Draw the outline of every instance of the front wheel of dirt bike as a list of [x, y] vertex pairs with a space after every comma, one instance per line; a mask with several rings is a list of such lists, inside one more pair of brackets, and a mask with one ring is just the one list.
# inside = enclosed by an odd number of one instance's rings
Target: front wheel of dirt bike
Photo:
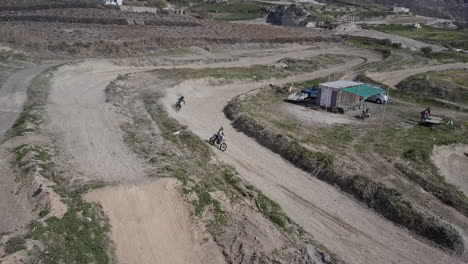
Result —
[[225, 143], [221, 143], [219, 147], [221, 151], [223, 151], [224, 152], [227, 148], [227, 144]]
[[215, 137], [211, 137], [209, 140], [209, 142], [211, 145], [215, 145], [216, 139]]
[[176, 106], [175, 107], [177, 112], [180, 111], [181, 107], [181, 105], [180, 104], [176, 104]]

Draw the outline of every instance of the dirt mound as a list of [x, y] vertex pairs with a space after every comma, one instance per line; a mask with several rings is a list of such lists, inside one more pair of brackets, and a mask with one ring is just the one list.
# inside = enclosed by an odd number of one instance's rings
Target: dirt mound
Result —
[[441, 146], [434, 148], [432, 159], [434, 163], [448, 182], [458, 187], [468, 196], [468, 145], [450, 145], [448, 146]]
[[[429, 72], [412, 76], [395, 85], [398, 89], [409, 92], [413, 92], [421, 96], [446, 100], [459, 103], [468, 103], [468, 88], [462, 85], [458, 85], [452, 80], [464, 76], [465, 76], [468, 71], [459, 72], [460, 77], [454, 74], [453, 79], [448, 72]], [[443, 74], [447, 73], [447, 75]]]
[[224, 258], [217, 246], [210, 238], [208, 234], [199, 233], [190, 218], [190, 212], [179, 195], [177, 189], [178, 184], [176, 179], [161, 179], [156, 181], [137, 185], [128, 185], [104, 188], [94, 191], [86, 196], [88, 200], [101, 203], [110, 220], [112, 227], [112, 237], [115, 244], [118, 258], [121, 263], [140, 263], [144, 264], [157, 263], [192, 263], [196, 264], [213, 263], [224, 263]]

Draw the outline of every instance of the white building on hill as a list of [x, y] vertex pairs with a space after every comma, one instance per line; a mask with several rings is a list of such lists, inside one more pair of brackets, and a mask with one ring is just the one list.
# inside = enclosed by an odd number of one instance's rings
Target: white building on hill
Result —
[[408, 13], [410, 12], [409, 8], [403, 7], [399, 7], [395, 6], [394, 8], [393, 6], [393, 12], [396, 13]]
[[100, 0], [102, 4], [109, 5], [114, 5], [121, 6], [123, 1], [124, 0]]

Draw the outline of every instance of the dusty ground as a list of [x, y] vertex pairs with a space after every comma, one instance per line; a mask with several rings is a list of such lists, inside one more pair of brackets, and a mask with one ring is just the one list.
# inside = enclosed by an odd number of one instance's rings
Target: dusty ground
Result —
[[[392, 224], [364, 208], [352, 199], [326, 184], [311, 177], [302, 171], [296, 168], [279, 156], [267, 150], [250, 138], [238, 132], [229, 125], [229, 121], [225, 118], [222, 109], [228, 100], [235, 95], [251, 89], [256, 86], [246, 85], [215, 87], [211, 87], [200, 81], [193, 81], [184, 83], [174, 88], [173, 92], [168, 94], [164, 102], [169, 109], [177, 94], [196, 94], [194, 98], [190, 97], [190, 104], [178, 113], [170, 112], [174, 118], [179, 120], [202, 138], [206, 138], [221, 125], [225, 128], [227, 137], [228, 151], [224, 153], [219, 153], [219, 157], [235, 167], [243, 178], [252, 183], [281, 205], [288, 214], [316, 238], [332, 251], [341, 256], [346, 256], [346, 260], [352, 263], [391, 263], [396, 261], [403, 263], [458, 263], [455, 259], [414, 238], [404, 230], [396, 227]], [[198, 118], [193, 118], [192, 113], [197, 113]], [[329, 69], [330, 73], [337, 69]]]
[[432, 159], [434, 163], [438, 168], [447, 181], [457, 186], [468, 196], [468, 147], [465, 145], [450, 145], [448, 146], [442, 146], [434, 148]]
[[225, 263], [224, 257], [215, 243], [211, 240], [210, 236], [199, 232], [195, 227], [188, 209], [177, 189], [178, 181], [174, 179], [160, 179], [155, 181], [142, 183], [138, 185], [123, 185], [105, 188], [92, 192], [85, 197], [89, 200], [99, 202], [104, 207], [112, 226], [112, 238], [116, 245], [117, 253], [120, 263], [181, 263]]
[[[88, 193], [87, 199], [101, 203], [112, 224], [112, 235], [119, 260], [124, 263], [222, 263], [225, 259], [220, 250], [200, 226], [192, 222], [186, 202], [180, 197], [177, 183], [172, 179], [146, 180], [144, 162], [124, 144], [121, 122], [131, 121], [127, 114], [106, 101], [104, 90], [119, 74], [144, 71], [151, 69], [244, 67], [262, 64], [273, 64], [285, 57], [300, 59], [321, 54], [351, 55], [344, 63], [310, 73], [303, 73], [280, 80], [271, 79], [253, 83], [236, 81], [232, 84], [221, 85], [208, 79], [188, 80], [174, 87], [164, 87], [166, 93], [163, 102], [169, 114], [205, 140], [222, 125], [226, 129], [228, 149], [225, 153], [216, 151], [218, 159], [235, 167], [241, 178], [250, 182], [279, 204], [289, 216], [329, 249], [351, 263], [463, 263], [415, 237], [404, 229], [396, 226], [333, 187], [312, 177], [231, 127], [222, 110], [228, 101], [237, 95], [271, 83], [300, 82], [340, 72], [352, 77], [362, 64], [382, 60], [381, 56], [375, 52], [328, 44], [312, 46], [291, 45], [274, 48], [260, 46], [240, 51], [235, 46], [211, 52], [210, 44], [311, 42], [332, 37], [323, 31], [205, 21], [184, 17], [162, 17], [150, 14], [126, 14], [126, 24], [118, 26], [119, 14], [83, 9], [65, 9], [61, 11], [30, 11], [21, 13], [2, 13], [4, 20], [19, 20], [0, 23], [0, 35], [5, 36], [5, 41], [38, 50], [64, 51], [76, 54], [132, 55], [153, 52], [165, 44], [173, 47], [197, 44], [206, 47], [196, 55], [190, 54], [176, 59], [169, 56], [149, 62], [143, 62], [144, 67], [130, 67], [131, 60], [113, 61], [91, 60], [61, 67], [55, 74], [46, 110], [47, 114], [46, 127], [61, 147], [71, 181], [97, 181], [113, 185]], [[35, 68], [13, 75], [0, 91], [0, 107], [9, 110], [0, 113], [0, 136], [17, 116], [24, 99], [24, 87], [42, 68]], [[370, 76], [376, 79], [393, 85], [410, 75], [424, 71], [466, 66], [466, 63], [415, 69]], [[350, 123], [349, 119], [317, 114], [310, 118], [311, 111], [299, 111], [289, 104], [284, 110], [303, 121], [309, 118], [311, 123]], [[415, 50], [429, 45], [409, 39], [387, 35], [380, 32], [344, 29], [336, 34], [354, 34], [391, 39]], [[260, 215], [255, 215], [256, 222], [232, 233], [251, 242], [257, 224], [266, 220]], [[0, 223], [7, 230], [13, 229], [15, 219], [30, 219], [28, 207]], [[178, 114], [171, 110], [176, 98], [183, 94], [189, 103]], [[450, 163], [442, 152], [435, 156], [450, 175], [457, 172], [448, 169]], [[279, 235], [273, 225], [266, 225], [263, 239]], [[262, 246], [272, 249], [282, 247], [284, 237]], [[79, 18], [80, 24], [54, 22], [54, 16], [63, 19]], [[197, 25], [183, 27], [179, 25], [158, 23], [157, 19], [172, 22], [189, 22]], [[5, 199], [14, 205], [20, 197], [4, 193]], [[141, 78], [148, 78], [147, 82], [158, 82], [149, 73], [140, 73]], [[239, 209], [239, 222], [254, 219], [244, 216], [245, 211]], [[155, 20], [154, 25], [143, 27], [140, 20]], [[9, 177], [2, 186], [11, 189], [14, 183]], [[97, 14], [104, 19], [86, 22]], [[0, 168], [6, 168], [6, 161], [0, 158]], [[235, 240], [232, 245], [248, 245]], [[48, 22], [36, 22], [44, 18]], [[443, 49], [433, 45], [434, 50]]]
[[[184, 82], [174, 88], [168, 87], [164, 103], [170, 114], [202, 138], [207, 138], [220, 126], [225, 126], [229, 148], [226, 153], [219, 153], [220, 159], [234, 166], [242, 178], [252, 183], [281, 205], [289, 216], [303, 227], [328, 248], [352, 263], [389, 263], [396, 261], [407, 263], [456, 263], [456, 259], [414, 238], [406, 231], [395, 226], [332, 187], [309, 176], [247, 137], [231, 128], [222, 111], [226, 103], [236, 95], [266, 84], [302, 81], [328, 75], [334, 72], [352, 71], [363, 62], [379, 60], [375, 53], [358, 50], [344, 50], [337, 48], [315, 50], [308, 47], [297, 47], [288, 53], [281, 49], [260, 53], [256, 56], [245, 56], [237, 61], [207, 65], [206, 67], [248, 66], [253, 64], [272, 63], [284, 57], [294, 57], [298, 58], [327, 53], [344, 53], [364, 58], [351, 59], [344, 64], [279, 80], [271, 80], [250, 84], [243, 83], [223, 86], [213, 86], [205, 79]], [[125, 119], [110, 105], [105, 103], [104, 90], [108, 83], [121, 73], [139, 71], [143, 69], [116, 66], [108, 63], [90, 61], [78, 65], [62, 67], [55, 76], [49, 104], [47, 108], [50, 121], [50, 129], [59, 139], [76, 172], [75, 177], [110, 182], [141, 182], [144, 173], [142, 164], [121, 141], [119, 123]], [[120, 258], [128, 261], [140, 258], [125, 247], [128, 243], [128, 227], [117, 219], [135, 219], [135, 215], [146, 215], [149, 206], [153, 206], [145, 187], [122, 187], [109, 188], [89, 195], [102, 203], [114, 224], [113, 235]], [[115, 202], [115, 193], [123, 193], [147, 202], [133, 211], [121, 211], [122, 202]], [[134, 245], [145, 244], [149, 251], [161, 249], [154, 239], [151, 244], [140, 235], [130, 239]], [[173, 112], [171, 107], [177, 97], [183, 93], [190, 103], [178, 113]], [[189, 241], [195, 234], [188, 232], [174, 243]], [[142, 225], [132, 226], [138, 234], [144, 231], [146, 222], [138, 222]], [[196, 256], [196, 251], [185, 251], [181, 259]], [[190, 65], [179, 62], [181, 67], [204, 68], [203, 64]], [[164, 224], [171, 221], [160, 219]], [[172, 230], [175, 234], [181, 230]], [[167, 228], [176, 228], [172, 225]]]
[[11, 75], [2, 85], [0, 89], [0, 136], [2, 136], [13, 124], [18, 117], [22, 110], [22, 106], [26, 99], [26, 92], [29, 84], [32, 79], [38, 74], [44, 70], [52, 66], [53, 65], [37, 65], [32, 67], [21, 70]]

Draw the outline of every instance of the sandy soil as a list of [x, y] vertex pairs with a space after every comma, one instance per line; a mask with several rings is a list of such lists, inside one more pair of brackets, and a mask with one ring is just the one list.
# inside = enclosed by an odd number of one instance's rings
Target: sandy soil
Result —
[[[353, 55], [361, 58], [351, 59], [344, 64], [279, 80], [269, 80], [252, 84], [240, 84], [212, 87], [206, 79], [185, 82], [169, 90], [163, 101], [170, 114], [203, 138], [207, 138], [220, 126], [225, 126], [229, 148], [227, 152], [219, 155], [221, 159], [236, 167], [241, 176], [252, 183], [281, 205], [286, 213], [332, 251], [353, 263], [458, 263], [440, 251], [414, 238], [408, 232], [395, 226], [329, 185], [315, 179], [232, 128], [222, 112], [223, 108], [230, 99], [236, 95], [270, 83], [279, 83], [301, 81], [328, 75], [332, 73], [353, 70], [362, 63], [381, 59], [374, 52], [338, 48], [321, 49], [293, 46], [291, 53], [284, 48], [254, 56], [247, 56], [229, 63], [181, 65], [180, 67], [214, 67], [245, 66], [274, 62], [283, 57], [303, 58], [325, 53]], [[126, 119], [110, 105], [105, 103], [104, 89], [118, 74], [143, 70], [139, 68], [121, 67], [105, 62], [89, 61], [75, 65], [62, 67], [55, 75], [47, 109], [49, 130], [57, 136], [76, 173], [74, 177], [111, 182], [120, 182], [126, 185], [106, 188], [92, 193], [87, 196], [101, 202], [113, 225], [113, 236], [119, 257], [122, 261], [130, 263], [153, 263], [152, 258], [167, 260], [167, 263], [190, 260], [217, 264], [218, 256], [215, 249], [203, 250], [211, 253], [200, 255], [197, 233], [189, 224], [184, 211], [171, 183], [149, 183], [145, 182], [142, 162], [123, 144], [119, 123]], [[179, 94], [185, 94], [189, 103], [177, 114], [170, 108]], [[166, 255], [166, 250], [172, 250], [174, 245], [183, 245], [173, 253]], [[173, 207], [180, 208], [166, 214], [158, 214]], [[161, 227], [151, 226], [156, 222], [161, 222]], [[165, 193], [161, 196], [153, 196], [153, 193]]]
[[14, 173], [11, 169], [8, 161], [9, 159], [6, 152], [3, 148], [0, 148], [0, 215], [0, 233], [11, 232], [22, 226], [23, 226], [33, 219], [34, 215], [32, 212], [33, 206], [28, 200], [28, 194], [18, 189], [18, 185], [15, 181]]
[[56, 73], [53, 81], [49, 98], [50, 102], [47, 107], [47, 112], [49, 121], [49, 130], [60, 138], [65, 153], [73, 162], [75, 171], [83, 177], [89, 180], [100, 180], [108, 182], [129, 182], [138, 180], [144, 176], [143, 167], [134, 153], [127, 148], [122, 140], [122, 136], [120, 128], [120, 122], [126, 119], [117, 113], [116, 109], [110, 104], [105, 103], [104, 88], [124, 70], [109, 63], [86, 62], [78, 66], [63, 66]]
[[[112, 238], [116, 244], [116, 253], [120, 263], [124, 264], [141, 263], [172, 263], [177, 264], [192, 263], [196, 264], [213, 263], [224, 263], [224, 258], [214, 241], [210, 240], [209, 236], [201, 234], [193, 228], [189, 211], [176, 189], [178, 184], [176, 179], [160, 179], [152, 182], [148, 182], [138, 185], [124, 185], [99, 189], [87, 195], [85, 199], [101, 203], [110, 220], [112, 227]], [[207, 242], [201, 242], [206, 236]]]
[[308, 125], [321, 124], [343, 124], [356, 123], [356, 121], [352, 120], [349, 116], [345, 115], [339, 115], [323, 111], [319, 111], [311, 109], [304, 107], [298, 107], [297, 105], [289, 103], [284, 103], [279, 106], [281, 110], [287, 114], [291, 118], [295, 120], [299, 123]]
[[413, 75], [426, 72], [433, 71], [440, 71], [452, 69], [464, 69], [468, 68], [468, 63], [453, 63], [451, 64], [446, 64], [430, 66], [425, 67], [413, 68], [388, 72], [382, 72], [368, 73], [369, 77], [375, 80], [386, 84], [393, 87], [403, 80]]
[[38, 74], [51, 66], [52, 65], [38, 65], [18, 71], [11, 75], [3, 84], [0, 89], [0, 136], [7, 132], [15, 122], [22, 110], [23, 105], [26, 99], [26, 91], [32, 79]]
[[200, 243], [203, 238], [189, 221], [189, 214], [176, 190], [176, 186], [172, 180], [163, 180], [150, 183], [146, 183], [143, 163], [123, 143], [119, 123], [126, 118], [118, 114], [112, 105], [105, 103], [104, 89], [119, 73], [135, 71], [136, 69], [119, 67], [109, 63], [92, 61], [70, 66], [61, 67], [55, 74], [47, 108], [49, 130], [58, 137], [65, 153], [72, 166], [72, 177], [87, 180], [99, 180], [107, 182], [123, 182], [131, 184], [98, 190], [89, 194], [88, 198], [101, 202], [112, 223], [112, 234], [119, 259], [122, 263], [222, 263], [223, 258], [212, 242]]
[[448, 182], [458, 187], [468, 196], [468, 145], [450, 145], [448, 146], [439, 146], [434, 148], [432, 158], [433, 161], [447, 181]]
[[[296, 168], [279, 156], [266, 149], [250, 138], [232, 128], [222, 111], [227, 102], [236, 95], [266, 84], [264, 83], [231, 85], [212, 87], [205, 79], [185, 82], [169, 90], [163, 101], [171, 116], [177, 119], [202, 138], [207, 138], [222, 125], [225, 129], [228, 149], [225, 153], [217, 152], [220, 159], [234, 166], [242, 178], [246, 179], [282, 206], [286, 213], [328, 248], [352, 263], [460, 263], [459, 261], [432, 247], [416, 239], [407, 231], [396, 226], [374, 213], [333, 187], [312, 177], [303, 171]], [[309, 74], [308, 79], [352, 68], [356, 64], [343, 65]], [[180, 112], [176, 113], [170, 108], [179, 94], [184, 94], [189, 102]], [[278, 82], [290, 82], [292, 78]], [[294, 78], [302, 79], [302, 75]]]

